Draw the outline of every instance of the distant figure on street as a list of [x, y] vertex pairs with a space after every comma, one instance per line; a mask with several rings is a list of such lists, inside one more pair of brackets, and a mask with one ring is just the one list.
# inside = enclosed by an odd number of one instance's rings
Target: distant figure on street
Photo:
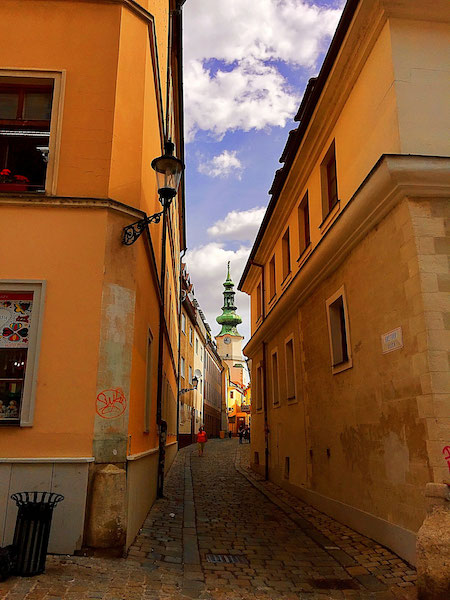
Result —
[[228, 435], [229, 439], [233, 438], [232, 437], [232, 432], [233, 431], [229, 430]]
[[203, 456], [205, 443], [207, 442], [207, 435], [205, 429], [201, 426], [197, 435], [198, 450], [198, 454], [199, 456]]
[[239, 438], [239, 444], [241, 444], [243, 443], [244, 431], [244, 427], [241, 425], [239, 428], [238, 432]]
[[250, 429], [248, 425], [247, 424], [244, 430], [244, 438], [246, 441], [246, 442], [250, 443]]

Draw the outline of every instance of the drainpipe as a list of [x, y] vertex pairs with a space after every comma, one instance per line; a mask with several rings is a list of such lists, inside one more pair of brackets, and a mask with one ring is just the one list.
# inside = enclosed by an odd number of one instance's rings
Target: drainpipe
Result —
[[[267, 362], [266, 358], [267, 350], [267, 343], [262, 341], [263, 359], [263, 403], [264, 425], [265, 449], [265, 480], [269, 480], [269, 436], [268, 412], [267, 391]], [[250, 264], [261, 269], [262, 306], [261, 308], [262, 322], [264, 322], [266, 316], [265, 305], [265, 272], [264, 265], [255, 262], [251, 259]]]
[[182, 261], [186, 252], [185, 248], [180, 254], [180, 264], [179, 287], [180, 291], [179, 302], [179, 312], [178, 331], [179, 329], [178, 338], [178, 348], [177, 387], [177, 423], [176, 427], [177, 443], [179, 439], [179, 423], [180, 401], [180, 372], [181, 350], [181, 326], [182, 304], [183, 299], [182, 280]]

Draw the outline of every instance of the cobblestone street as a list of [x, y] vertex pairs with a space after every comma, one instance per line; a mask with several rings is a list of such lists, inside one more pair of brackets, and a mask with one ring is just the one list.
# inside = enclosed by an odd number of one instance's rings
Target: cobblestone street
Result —
[[[166, 481], [165, 497], [154, 505], [140, 533], [125, 559], [104, 559], [88, 557], [48, 557], [46, 574], [32, 579], [12, 578], [0, 584], [0, 598], [7, 600], [69, 600], [96, 599], [111, 600], [202, 599], [206, 600], [350, 598], [354, 599], [409, 600], [415, 598], [415, 571], [388, 550], [341, 525], [249, 472], [248, 467], [249, 445], [239, 446], [236, 440], [213, 440], [208, 443], [204, 457], [199, 458], [193, 445], [180, 451]], [[237, 563], [209, 562], [218, 555], [232, 555]]]

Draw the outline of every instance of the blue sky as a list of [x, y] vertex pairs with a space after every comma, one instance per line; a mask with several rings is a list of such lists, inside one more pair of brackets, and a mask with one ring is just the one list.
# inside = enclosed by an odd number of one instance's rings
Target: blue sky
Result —
[[[269, 198], [268, 194], [289, 130], [298, 126], [293, 120], [308, 79], [317, 74], [337, 24], [343, 4], [341, 0], [317, 1], [309, 0], [187, 0], [184, 10], [184, 22], [186, 141], [186, 198], [188, 251], [186, 259], [197, 298], [215, 334], [220, 330], [214, 319], [220, 312], [227, 260], [231, 261], [233, 280], [238, 283]], [[247, 297], [239, 292], [236, 302], [244, 323], [239, 328], [245, 337], [249, 338], [249, 306]]]

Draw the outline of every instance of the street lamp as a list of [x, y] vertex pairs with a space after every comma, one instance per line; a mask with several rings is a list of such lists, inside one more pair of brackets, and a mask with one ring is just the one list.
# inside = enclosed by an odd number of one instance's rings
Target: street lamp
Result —
[[174, 149], [174, 144], [170, 141], [166, 141], [164, 145], [164, 154], [152, 161], [151, 166], [156, 171], [157, 184], [159, 199], [163, 207], [162, 211], [139, 220], [127, 226], [123, 230], [122, 244], [127, 245], [132, 245], [139, 237], [148, 224], [153, 223], [160, 223], [161, 217], [165, 217], [167, 211], [173, 199], [176, 195], [184, 168], [184, 163], [173, 155]]
[[192, 386], [193, 387], [189, 388], [180, 389], [179, 393], [180, 395], [188, 392], [197, 390], [198, 386], [199, 380], [195, 375], [192, 379]]

